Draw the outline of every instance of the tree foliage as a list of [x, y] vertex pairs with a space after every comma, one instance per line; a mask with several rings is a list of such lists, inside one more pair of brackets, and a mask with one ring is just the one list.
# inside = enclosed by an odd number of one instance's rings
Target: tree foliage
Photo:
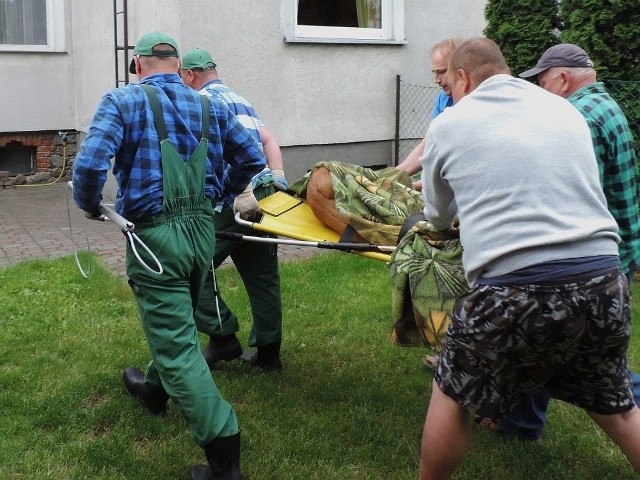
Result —
[[533, 66], [544, 51], [551, 46], [558, 43], [557, 34], [559, 24], [557, 0], [488, 0], [485, 9], [485, 18], [487, 22], [487, 26], [484, 31], [485, 36], [495, 42], [500, 47], [513, 74], [515, 75]]
[[607, 89], [610, 94], [618, 103], [626, 116], [634, 137], [634, 145], [636, 152], [640, 152], [640, 81], [605, 80], [604, 82]]
[[600, 78], [623, 80], [640, 80], [640, 0], [488, 0], [485, 7], [485, 18], [488, 23], [483, 33], [499, 45], [513, 73], [517, 74], [533, 66], [546, 49], [558, 43], [573, 43], [585, 49], [594, 62]]
[[596, 64], [598, 75], [602, 78], [628, 80], [640, 80], [640, 0], [561, 0], [560, 5], [560, 16], [562, 24], [562, 30], [560, 36], [561, 41], [567, 43], [573, 43], [585, 49]]

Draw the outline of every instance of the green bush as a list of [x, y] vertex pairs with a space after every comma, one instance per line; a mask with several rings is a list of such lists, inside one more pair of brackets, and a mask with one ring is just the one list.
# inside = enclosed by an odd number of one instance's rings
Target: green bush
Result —
[[626, 116], [634, 137], [634, 144], [636, 152], [640, 152], [640, 82], [636, 82], [615, 80], [605, 80], [604, 82], [610, 94], [619, 104]]
[[542, 53], [551, 46], [560, 43], [573, 43], [585, 49], [593, 60], [601, 78], [621, 80], [640, 80], [640, 0], [488, 0], [485, 9], [486, 28], [483, 33], [499, 45], [513, 73], [517, 74], [535, 64]]
[[556, 0], [488, 0], [485, 9], [485, 18], [487, 22], [487, 26], [484, 31], [485, 36], [495, 42], [500, 47], [511, 70], [514, 75], [532, 67], [544, 51], [551, 46], [557, 43], [557, 33], [558, 21]]
[[560, 36], [561, 41], [565, 43], [574, 43], [585, 49], [593, 60], [601, 78], [624, 80], [640, 80], [640, 66], [638, 61], [640, 57], [640, 2], [636, 0], [561, 0], [559, 13], [562, 26]]

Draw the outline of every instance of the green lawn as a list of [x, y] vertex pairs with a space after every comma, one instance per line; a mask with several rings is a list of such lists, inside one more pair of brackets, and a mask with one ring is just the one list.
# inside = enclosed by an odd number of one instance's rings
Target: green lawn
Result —
[[[281, 264], [284, 308], [283, 373], [260, 374], [237, 362], [228, 363], [214, 373], [218, 387], [236, 409], [242, 432], [242, 466], [250, 480], [413, 480], [417, 477], [421, 432], [430, 392], [431, 374], [420, 362], [425, 350], [395, 347], [390, 342], [390, 279], [384, 263], [344, 253], [324, 253], [311, 259]], [[88, 280], [79, 275], [72, 257], [51, 261], [26, 262], [0, 270], [0, 480], [46, 479], [165, 480], [187, 478], [188, 465], [205, 462], [203, 452], [191, 440], [186, 423], [172, 403], [164, 419], [151, 416], [123, 391], [121, 373], [126, 366], [144, 366], [149, 356], [133, 299], [126, 281], [95, 265], [93, 276]], [[504, 480], [554, 479], [571, 480], [636, 478], [622, 455], [582, 411], [559, 402], [553, 402], [543, 445], [506, 442], [476, 426], [470, 452], [455, 478]], [[245, 341], [249, 327], [247, 298], [234, 268], [220, 269], [219, 282], [225, 298], [242, 321], [241, 340]], [[629, 357], [633, 368], [640, 367], [640, 340], [634, 339]]]

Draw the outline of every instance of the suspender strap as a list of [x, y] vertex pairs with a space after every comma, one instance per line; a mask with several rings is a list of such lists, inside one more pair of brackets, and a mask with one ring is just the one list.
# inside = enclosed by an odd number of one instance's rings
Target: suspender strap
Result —
[[200, 95], [202, 110], [203, 117], [201, 138], [208, 139], [209, 135], [210, 115], [210, 104], [207, 95]]
[[[154, 118], [155, 125], [160, 141], [167, 139], [168, 137], [166, 126], [164, 120], [161, 106], [157, 96], [154, 90], [150, 85], [144, 84], [140, 84], [140, 85], [148, 97]], [[209, 101], [206, 95], [200, 95], [202, 114], [202, 127], [201, 138], [208, 138], [210, 119], [210, 110]]]
[[160, 141], [167, 139], [168, 137], [166, 126], [164, 120], [162, 111], [160, 103], [154, 90], [152, 87], [146, 84], [140, 84], [146, 94], [149, 100], [152, 112], [154, 116], [154, 120], [156, 128]]

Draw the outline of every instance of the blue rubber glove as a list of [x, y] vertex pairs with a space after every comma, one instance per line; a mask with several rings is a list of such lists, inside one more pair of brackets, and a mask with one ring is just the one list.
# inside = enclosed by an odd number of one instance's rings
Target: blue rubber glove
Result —
[[276, 168], [271, 170], [272, 175], [274, 180], [274, 186], [279, 190], [284, 191], [288, 190], [288, 183], [286, 180], [283, 169]]

